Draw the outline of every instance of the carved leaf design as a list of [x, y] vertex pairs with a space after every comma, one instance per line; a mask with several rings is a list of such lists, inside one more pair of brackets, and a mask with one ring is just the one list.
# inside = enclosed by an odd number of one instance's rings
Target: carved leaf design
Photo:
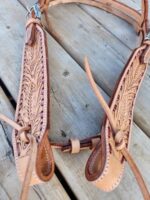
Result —
[[124, 133], [124, 138], [126, 141], [127, 143], [128, 139], [128, 135], [130, 130], [130, 124], [132, 120], [133, 112], [133, 107], [135, 100], [136, 95], [139, 88], [140, 82], [141, 82], [144, 75], [144, 73], [146, 69], [146, 64], [140, 64], [140, 56], [142, 51], [140, 51], [134, 55], [132, 62], [129, 67], [128, 70], [129, 71], [126, 71], [122, 81], [119, 82], [121, 83], [118, 87], [117, 94], [118, 92], [117, 100], [112, 109], [117, 124], [116, 124], [118, 129], [122, 130]]
[[[18, 104], [18, 112], [17, 121], [21, 126], [25, 126], [30, 125], [31, 129], [30, 134], [33, 134], [39, 141], [41, 136], [41, 132], [45, 130], [47, 125], [47, 109], [48, 105], [47, 98], [47, 69], [46, 54], [45, 37], [42, 29], [37, 25], [36, 26], [36, 41], [33, 46], [30, 46], [25, 44], [24, 52], [23, 67], [23, 74], [21, 86], [20, 97]], [[17, 140], [18, 142], [17, 146], [18, 148], [18, 152], [25, 152], [24, 151], [24, 147], [28, 149], [28, 145], [23, 144], [22, 145], [18, 135], [16, 135]], [[22, 151], [21, 150], [22, 147]]]

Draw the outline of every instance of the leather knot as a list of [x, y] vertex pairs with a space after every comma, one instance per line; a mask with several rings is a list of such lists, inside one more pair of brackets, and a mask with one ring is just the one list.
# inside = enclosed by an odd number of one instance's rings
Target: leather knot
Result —
[[30, 139], [29, 141], [29, 137], [25, 131], [21, 133], [20, 132], [20, 137], [21, 141], [26, 142], [24, 143], [29, 143]]
[[37, 24], [41, 26], [41, 23], [39, 19], [37, 19], [30, 17], [32, 18], [29, 18], [26, 24], [26, 30], [30, 25], [31, 24]]
[[125, 144], [124, 137], [123, 139], [124, 133], [120, 130], [116, 133], [115, 138], [116, 149], [119, 151], [122, 150], [124, 147], [125, 149]]

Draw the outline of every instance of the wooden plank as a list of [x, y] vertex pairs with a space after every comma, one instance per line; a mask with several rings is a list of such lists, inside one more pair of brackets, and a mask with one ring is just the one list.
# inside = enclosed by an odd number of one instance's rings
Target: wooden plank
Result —
[[[5, 200], [9, 199], [18, 200], [20, 195], [21, 189], [21, 185], [17, 175], [16, 169], [15, 167], [13, 154], [11, 146], [11, 135], [12, 131], [10, 127], [8, 129], [8, 126], [4, 123], [0, 123], [0, 200]], [[59, 200], [68, 200], [70, 199], [59, 181], [56, 176], [55, 174], [51, 181], [45, 184], [40, 185], [32, 187], [29, 194], [29, 199], [34, 200], [43, 199], [48, 200], [50, 196], [52, 198], [50, 199]], [[9, 101], [0, 87], [0, 112], [5, 114], [11, 118], [13, 118], [14, 114], [14, 111], [12, 107], [9, 102]], [[9, 138], [7, 141], [7, 137]]]
[[[102, 88], [110, 95], [112, 95], [115, 84], [129, 57], [132, 52], [131, 50], [113, 35], [98, 23], [76, 5], [61, 5], [54, 8], [50, 8], [49, 13], [49, 18], [53, 28], [59, 37], [59, 41], [60, 43], [80, 65], [83, 68], [83, 59], [86, 54], [89, 57], [95, 79], [98, 84]], [[149, 68], [144, 80], [138, 96], [136, 106], [134, 112], [134, 120], [146, 134], [150, 136], [150, 126], [149, 122], [150, 114], [150, 109], [149, 105], [150, 97], [150, 89], [149, 84], [150, 70]], [[124, 22], [118, 24], [118, 30], [124, 29]], [[103, 19], [104, 23], [109, 24], [113, 23], [108, 19], [107, 21]], [[131, 36], [131, 40], [128, 41], [132, 43], [132, 38], [135, 37], [129, 34], [129, 38]], [[129, 28], [132, 32], [131, 27], [128, 26], [128, 30]], [[88, 39], [90, 35], [90, 40]], [[145, 113], [143, 116], [143, 112]]]
[[[51, 86], [51, 138], [57, 140], [64, 141], [71, 137], [77, 137], [81, 138], [92, 135], [100, 131], [99, 127], [99, 123], [102, 119], [102, 112], [96, 98], [91, 90], [84, 72], [79, 66], [51, 37], [47, 35], [48, 36], [49, 56], [50, 69], [51, 75], [50, 74]], [[60, 154], [60, 152], [54, 150], [56, 163], [59, 168], [71, 187], [78, 199], [90, 199], [94, 200], [102, 198], [108, 200], [120, 199], [123, 200], [129, 198], [142, 199], [135, 181], [129, 170], [126, 170], [126, 175], [122, 183], [119, 188], [110, 194], [104, 193], [97, 189], [88, 182], [86, 180], [84, 176], [84, 167], [89, 154], [88, 152], [83, 152], [79, 155]], [[149, 174], [149, 162], [148, 158], [149, 148], [149, 141], [140, 129], [134, 126], [133, 133], [138, 140], [134, 140], [134, 146], [138, 146], [138, 151], [135, 151], [134, 157], [138, 160], [140, 169], [141, 169], [146, 180], [147, 180], [148, 186], [150, 182], [148, 172]], [[17, 64], [7, 68], [8, 74], [11, 69], [12, 75], [11, 88], [7, 82], [5, 82], [11, 92], [12, 84], [17, 92], [18, 84], [17, 80], [18, 78], [14, 71], [20, 71], [20, 61]], [[23, 15], [19, 22], [20, 28], [21, 30], [23, 26], [21, 22], [23, 18]], [[20, 8], [13, 7], [17, 17], [17, 13]], [[17, 32], [18, 40], [18, 44], [22, 39]], [[12, 93], [15, 98], [17, 93]], [[105, 94], [105, 96], [108, 101], [108, 97]], [[17, 56], [20, 56], [20, 51]], [[141, 138], [138, 138], [139, 134]]]
[[[129, 24], [123, 20], [120, 19], [120, 18], [113, 15], [109, 13], [99, 9], [92, 7], [84, 5], [79, 6], [85, 11], [101, 25], [114, 35], [126, 45], [131, 49], [134, 49], [135, 47], [138, 43], [138, 39], [133, 27]], [[141, 11], [141, 0], [137, 0], [136, 2], [133, 0], [123, 0], [119, 2], [122, 2], [126, 4], [139, 12]], [[150, 3], [149, 5], [149, 10], [150, 8]], [[107, 23], [106, 21], [107, 18]]]
[[[124, 43], [124, 45], [129, 47], [130, 49], [134, 49], [138, 44], [138, 36], [136, 35], [133, 27], [125, 21], [114, 15], [104, 11], [97, 8], [92, 7], [84, 5], [80, 5], [81, 8], [93, 18], [102, 26], [107, 30], [117, 37], [120, 41]], [[106, 21], [107, 18], [107, 23]]]

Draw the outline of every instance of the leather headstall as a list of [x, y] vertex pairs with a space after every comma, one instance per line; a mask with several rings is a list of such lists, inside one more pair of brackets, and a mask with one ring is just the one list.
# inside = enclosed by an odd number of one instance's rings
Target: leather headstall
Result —
[[[131, 135], [131, 130], [133, 118], [133, 110], [138, 91], [145, 74], [150, 56], [150, 34], [148, 24], [148, 0], [142, 0], [141, 3], [142, 4], [141, 13], [116, 0], [38, 0], [38, 2], [33, 6], [28, 14], [28, 19], [26, 25], [26, 33], [22, 63], [22, 69], [19, 93], [15, 118], [15, 122], [0, 114], [0, 119], [5, 121], [14, 127], [13, 136], [13, 144], [17, 170], [20, 179], [23, 184], [20, 200], [27, 199], [29, 186], [50, 180], [54, 173], [54, 160], [52, 148], [57, 148], [64, 152], [77, 153], [85, 149], [91, 149], [92, 152], [87, 162], [85, 172], [87, 180], [92, 182], [96, 186], [106, 192], [114, 190], [120, 182], [124, 171], [125, 161], [128, 162], [134, 174], [145, 200], [150, 200], [150, 194], [138, 169], [129, 152], [129, 146]], [[91, 72], [89, 63], [86, 57], [84, 61], [85, 65], [85, 70], [91, 86], [106, 114], [106, 116], [101, 128], [100, 134], [93, 137], [80, 140], [71, 138], [66, 144], [62, 144], [51, 141], [48, 137], [50, 126], [49, 114], [50, 116], [49, 103], [50, 99], [49, 88], [48, 60], [46, 35], [41, 20], [41, 14], [44, 13], [48, 21], [48, 8], [67, 3], [78, 3], [85, 4], [102, 9], [115, 15], [132, 24], [140, 39], [139, 47], [133, 51], [116, 85], [116, 88], [112, 97], [109, 106], [98, 89]]]

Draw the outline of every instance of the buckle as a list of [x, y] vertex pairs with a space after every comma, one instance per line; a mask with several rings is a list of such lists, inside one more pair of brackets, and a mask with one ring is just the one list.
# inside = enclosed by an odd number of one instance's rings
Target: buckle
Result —
[[41, 11], [39, 3], [35, 3], [31, 8], [32, 9], [26, 9], [28, 10], [27, 17], [29, 14], [30, 16], [33, 11], [35, 15], [35, 18], [38, 18], [40, 21], [41, 17]]
[[34, 13], [36, 18], [41, 19], [41, 14], [40, 5], [37, 3], [35, 3], [31, 9], [33, 9]]

